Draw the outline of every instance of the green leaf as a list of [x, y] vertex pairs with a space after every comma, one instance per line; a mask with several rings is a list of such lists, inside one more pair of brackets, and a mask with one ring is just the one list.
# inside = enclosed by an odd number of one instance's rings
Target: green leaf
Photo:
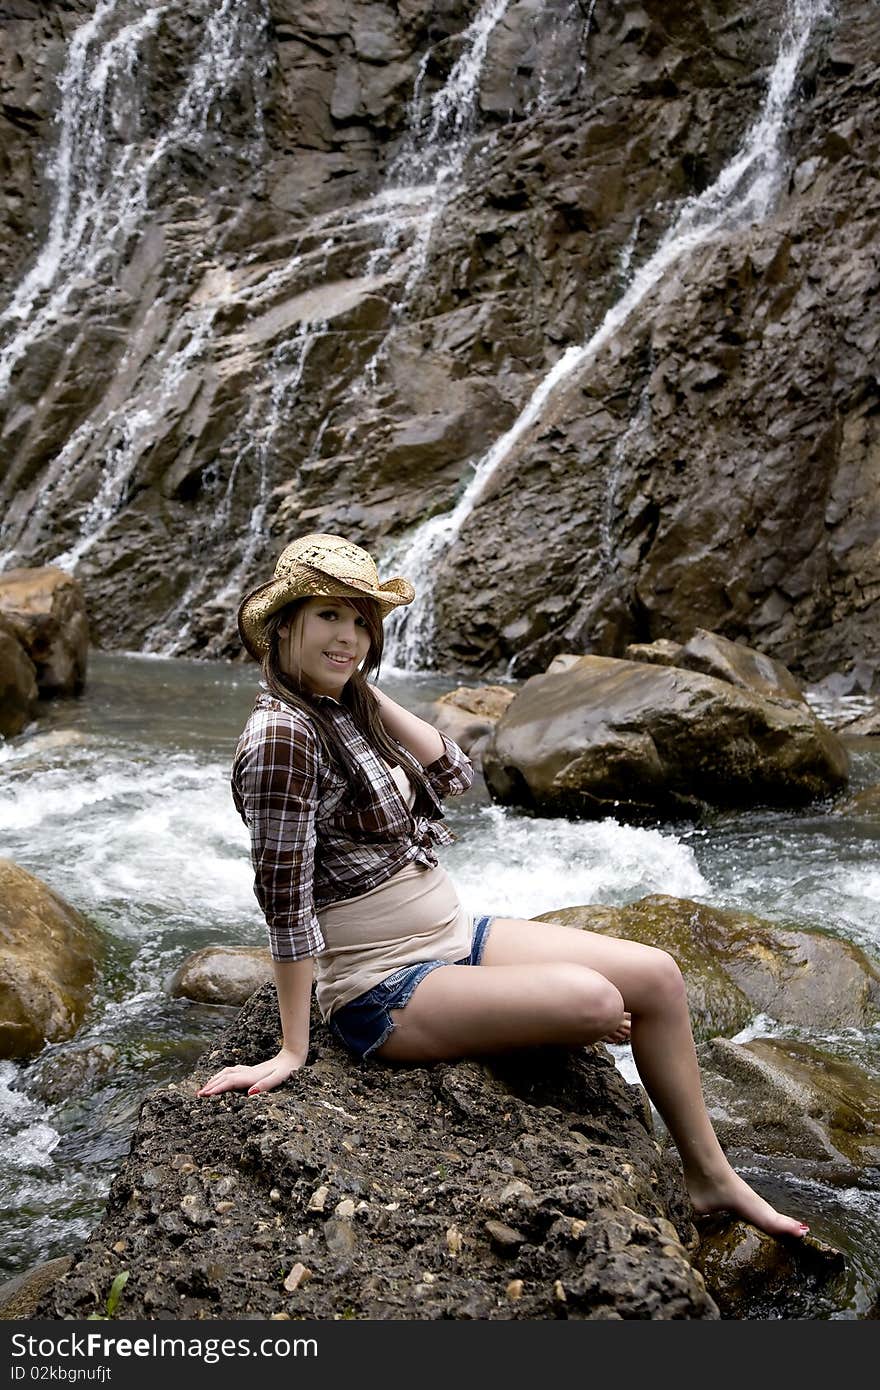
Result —
[[113, 1281], [107, 1300], [106, 1309], [108, 1318], [112, 1318], [114, 1314], [120, 1298], [122, 1291], [130, 1276], [129, 1270], [124, 1270], [117, 1275]]

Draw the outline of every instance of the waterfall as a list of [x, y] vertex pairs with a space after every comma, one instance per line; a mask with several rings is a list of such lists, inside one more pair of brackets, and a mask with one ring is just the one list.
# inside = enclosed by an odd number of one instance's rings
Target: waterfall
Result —
[[[375, 202], [384, 209], [387, 222], [384, 237], [368, 261], [367, 274], [378, 274], [387, 270], [403, 244], [404, 248], [397, 275], [404, 284], [394, 308], [395, 319], [401, 319], [425, 270], [436, 225], [457, 188], [471, 147], [481, 75], [491, 34], [507, 11], [510, 0], [485, 0], [471, 24], [460, 35], [461, 51], [442, 87], [426, 102], [423, 92], [426, 72], [433, 53], [430, 49], [424, 54], [415, 82], [407, 120], [408, 135], [388, 171], [385, 186]], [[367, 363], [352, 391], [375, 389], [379, 363], [388, 347], [387, 336]]]
[[[160, 4], [113, 32], [111, 26], [125, 8], [124, 0], [102, 0], [92, 17], [75, 32], [59, 83], [61, 103], [57, 118], [60, 129], [58, 146], [47, 173], [55, 189], [45, 245], [0, 317], [0, 327], [19, 321], [21, 326], [0, 351], [0, 392], [7, 386], [12, 371], [30, 347], [57, 323], [75, 292], [88, 287], [110, 263], [121, 263], [131, 238], [141, 230], [154, 171], [184, 144], [197, 144], [204, 137], [211, 109], [233, 82], [244, 34], [253, 24], [249, 8], [233, 0], [223, 0], [219, 6], [203, 3], [206, 32], [173, 117], [147, 150], [140, 137], [141, 118], [137, 90], [137, 71], [143, 45], [174, 5]], [[120, 135], [130, 133], [136, 138], [120, 140]]]
[[[12, 372], [33, 345], [54, 331], [78, 298], [94, 295], [96, 281], [125, 267], [149, 214], [151, 186], [158, 174], [181, 150], [200, 150], [210, 138], [209, 125], [221, 99], [241, 76], [242, 53], [256, 31], [254, 6], [226, 0], [216, 6], [202, 0], [203, 28], [199, 47], [168, 121], [149, 141], [142, 134], [141, 94], [137, 79], [145, 40], [156, 33], [163, 18], [177, 8], [190, 17], [193, 5], [158, 4], [133, 21], [125, 22], [126, 0], [102, 0], [91, 19], [75, 31], [60, 80], [59, 141], [48, 171], [54, 192], [45, 244], [0, 319], [13, 332], [0, 353], [0, 392], [7, 386]], [[70, 471], [90, 442], [103, 437], [105, 466], [98, 493], [83, 513], [78, 540], [55, 561], [70, 568], [92, 548], [118, 510], [139, 455], [139, 446], [162, 413], [189, 363], [207, 348], [215, 310], [199, 304], [182, 317], [157, 360], [132, 365], [130, 350], [123, 357], [99, 407], [75, 430], [54, 460], [34, 508], [5, 529], [8, 548], [0, 558], [0, 565], [16, 564], [21, 543], [37, 537], [60, 491], [76, 481]], [[260, 122], [255, 122], [254, 141], [262, 139]]]
[[[326, 323], [304, 324], [299, 333], [273, 350], [268, 363], [268, 388], [256, 393], [237, 432], [238, 445], [221, 499], [211, 515], [202, 537], [194, 545], [196, 572], [179, 601], [146, 635], [143, 649], [171, 657], [185, 651], [194, 626], [195, 613], [202, 606], [225, 614], [236, 608], [257, 555], [266, 548], [265, 521], [271, 496], [272, 457], [278, 431], [289, 422], [310, 351], [317, 340], [328, 331]], [[231, 541], [239, 554], [219, 592], [210, 574], [198, 562], [218, 546], [230, 546], [227, 530], [239, 476], [247, 464], [256, 477], [247, 532]]]
[[540, 419], [545, 404], [560, 385], [593, 360], [672, 267], [718, 235], [764, 219], [776, 193], [782, 163], [780, 141], [786, 109], [814, 23], [829, 13], [829, 0], [792, 0], [786, 27], [769, 80], [761, 111], [736, 154], [710, 187], [685, 202], [652, 255], [634, 275], [622, 296], [610, 309], [587, 343], [569, 346], [538, 386], [515, 422], [479, 462], [452, 512], [431, 518], [384, 558], [385, 569], [407, 575], [422, 598], [410, 610], [398, 610], [388, 618], [386, 650], [390, 662], [407, 669], [427, 666], [423, 653], [430, 651], [434, 620], [432, 588], [443, 556], [454, 543], [491, 478], [533, 424]]

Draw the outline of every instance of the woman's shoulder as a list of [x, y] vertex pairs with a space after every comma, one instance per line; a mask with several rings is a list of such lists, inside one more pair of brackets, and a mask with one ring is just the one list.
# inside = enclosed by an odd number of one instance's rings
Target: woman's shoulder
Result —
[[265, 691], [261, 691], [255, 701], [239, 741], [239, 746], [269, 737], [285, 736], [317, 746], [319, 742], [316, 727], [308, 711], [292, 705]]

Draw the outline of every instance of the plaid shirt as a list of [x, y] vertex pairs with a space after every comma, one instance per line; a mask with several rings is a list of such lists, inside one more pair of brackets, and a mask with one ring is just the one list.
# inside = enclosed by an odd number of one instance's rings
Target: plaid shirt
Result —
[[[435, 845], [451, 842], [455, 838], [443, 821], [441, 797], [466, 792], [473, 779], [472, 764], [459, 747], [443, 734], [445, 752], [423, 770], [429, 785], [428, 795], [418, 794], [410, 812], [383, 759], [358, 730], [348, 710], [330, 697], [319, 697], [336, 727], [357, 779], [357, 791], [322, 757], [320, 745], [308, 716], [268, 694], [260, 694], [239, 740], [233, 760], [232, 789], [236, 807], [250, 831], [254, 889], [268, 925], [270, 949], [273, 959], [298, 959], [320, 953], [325, 945], [316, 910], [375, 888], [410, 862], [436, 866]], [[404, 768], [421, 764], [394, 739]]]

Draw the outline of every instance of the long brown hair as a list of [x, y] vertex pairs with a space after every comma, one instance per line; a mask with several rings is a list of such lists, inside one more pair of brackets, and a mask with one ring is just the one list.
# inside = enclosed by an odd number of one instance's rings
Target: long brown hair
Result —
[[[420, 792], [427, 794], [427, 781], [417, 760], [413, 758], [414, 765], [401, 757], [399, 749], [383, 727], [378, 700], [369, 688], [368, 677], [378, 673], [384, 648], [384, 632], [380, 609], [375, 600], [364, 597], [339, 599], [364, 619], [370, 642], [369, 651], [360, 668], [355, 669], [343, 688], [339, 700], [348, 710], [358, 730], [377, 753], [390, 764], [403, 767], [414, 785], [418, 802]], [[355, 770], [332, 720], [296, 674], [286, 672], [281, 668], [279, 629], [286, 623], [293, 624], [308, 597], [294, 601], [267, 619], [264, 630], [268, 641], [268, 650], [261, 664], [263, 678], [270, 694], [306, 714], [315, 729], [324, 755], [353, 788], [357, 783]]]

